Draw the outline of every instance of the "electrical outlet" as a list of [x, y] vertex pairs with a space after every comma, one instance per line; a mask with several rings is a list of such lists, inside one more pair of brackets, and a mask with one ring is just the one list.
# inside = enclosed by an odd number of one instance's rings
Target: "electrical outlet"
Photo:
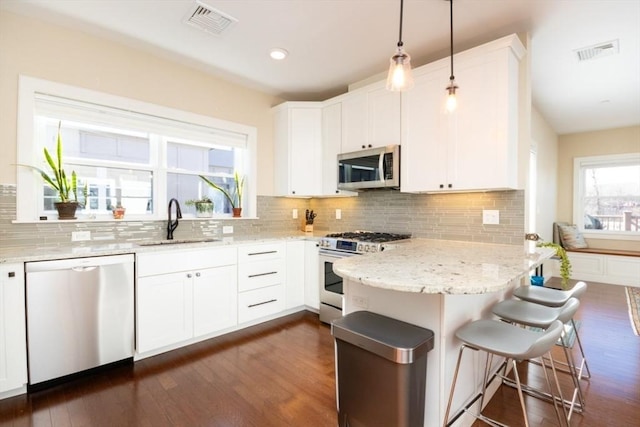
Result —
[[336, 209], [335, 214], [336, 219], [340, 220], [341, 218], [341, 209]]
[[293, 209], [292, 212], [292, 219], [298, 219], [298, 209]]
[[483, 210], [483, 224], [497, 225], [500, 223], [499, 218], [499, 210]]
[[233, 234], [234, 230], [233, 226], [223, 226], [222, 229], [223, 234]]
[[86, 241], [91, 240], [91, 232], [89, 231], [73, 231], [71, 235], [71, 241], [75, 242], [80, 241]]
[[359, 296], [354, 294], [351, 298], [352, 304], [356, 307], [362, 308], [364, 309], [368, 309], [369, 305], [369, 301], [368, 297]]

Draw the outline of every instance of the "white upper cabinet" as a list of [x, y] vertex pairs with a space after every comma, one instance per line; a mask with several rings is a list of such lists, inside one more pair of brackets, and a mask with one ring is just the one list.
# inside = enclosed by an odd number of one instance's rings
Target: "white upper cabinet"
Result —
[[455, 77], [459, 88], [457, 92], [458, 107], [454, 113], [447, 113], [445, 108], [446, 90], [449, 74], [449, 60], [445, 59], [426, 65], [415, 70], [415, 88], [403, 93], [402, 110], [401, 190], [407, 192], [466, 191], [513, 189], [518, 187], [518, 98], [519, 60], [524, 53], [524, 48], [515, 35], [506, 37], [454, 56]]
[[400, 140], [400, 108], [401, 104], [400, 93], [387, 91], [382, 81], [356, 90], [341, 96], [342, 106], [342, 153], [349, 152], [370, 148], [398, 144]]
[[274, 108], [274, 127], [275, 189], [276, 195], [285, 196], [310, 196], [322, 194], [322, 109], [320, 103], [310, 102], [288, 102]]

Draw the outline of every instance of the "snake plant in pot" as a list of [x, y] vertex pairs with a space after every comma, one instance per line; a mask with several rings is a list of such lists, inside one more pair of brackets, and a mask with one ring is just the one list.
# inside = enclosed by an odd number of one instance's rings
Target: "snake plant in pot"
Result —
[[[29, 165], [22, 165], [30, 168], [39, 173], [43, 180], [52, 188], [57, 192], [59, 201], [54, 203], [58, 213], [58, 218], [62, 220], [76, 219], [75, 214], [78, 207], [83, 205], [78, 200], [78, 181], [76, 172], [73, 170], [69, 176], [63, 167], [62, 154], [61, 122], [59, 122], [56, 140], [56, 158], [54, 159], [45, 146], [44, 151], [45, 160], [51, 170], [51, 174], [37, 167]], [[87, 189], [85, 185], [83, 192], [86, 201]]]
[[206, 176], [199, 175], [200, 178], [213, 188], [223, 193], [223, 194], [228, 201], [232, 208], [233, 217], [240, 217], [242, 209], [242, 200], [244, 181], [245, 177], [240, 177], [236, 171], [234, 174], [234, 186], [230, 191], [216, 184], [210, 180]]

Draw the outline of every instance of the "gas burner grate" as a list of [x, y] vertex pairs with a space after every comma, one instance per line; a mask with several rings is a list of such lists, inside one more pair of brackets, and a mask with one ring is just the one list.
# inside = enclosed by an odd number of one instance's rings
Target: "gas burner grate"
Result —
[[402, 240], [411, 238], [411, 234], [390, 233], [382, 232], [355, 231], [353, 232], [346, 232], [329, 234], [325, 237], [348, 239], [346, 240], [355, 240], [365, 242], [381, 243]]

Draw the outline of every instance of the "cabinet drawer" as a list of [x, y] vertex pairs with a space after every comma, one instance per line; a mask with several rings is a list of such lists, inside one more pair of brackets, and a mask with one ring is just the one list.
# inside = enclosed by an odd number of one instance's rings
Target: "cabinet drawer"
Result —
[[168, 250], [160, 252], [148, 253], [141, 253], [137, 255], [137, 275], [140, 277], [171, 273], [179, 271], [191, 271], [201, 269], [237, 264], [237, 252], [236, 248], [230, 247], [225, 248], [210, 248], [194, 250]]
[[268, 287], [239, 293], [238, 300], [238, 322], [242, 323], [280, 312], [285, 309], [285, 292], [284, 285], [277, 285]]
[[238, 271], [238, 288], [240, 292], [255, 289], [282, 284], [284, 280], [284, 260], [279, 260], [268, 260], [249, 263], [240, 265]]
[[252, 262], [256, 261], [269, 260], [280, 258], [284, 258], [285, 254], [285, 247], [284, 243], [269, 243], [265, 244], [241, 246], [238, 249], [238, 259], [239, 263]]

